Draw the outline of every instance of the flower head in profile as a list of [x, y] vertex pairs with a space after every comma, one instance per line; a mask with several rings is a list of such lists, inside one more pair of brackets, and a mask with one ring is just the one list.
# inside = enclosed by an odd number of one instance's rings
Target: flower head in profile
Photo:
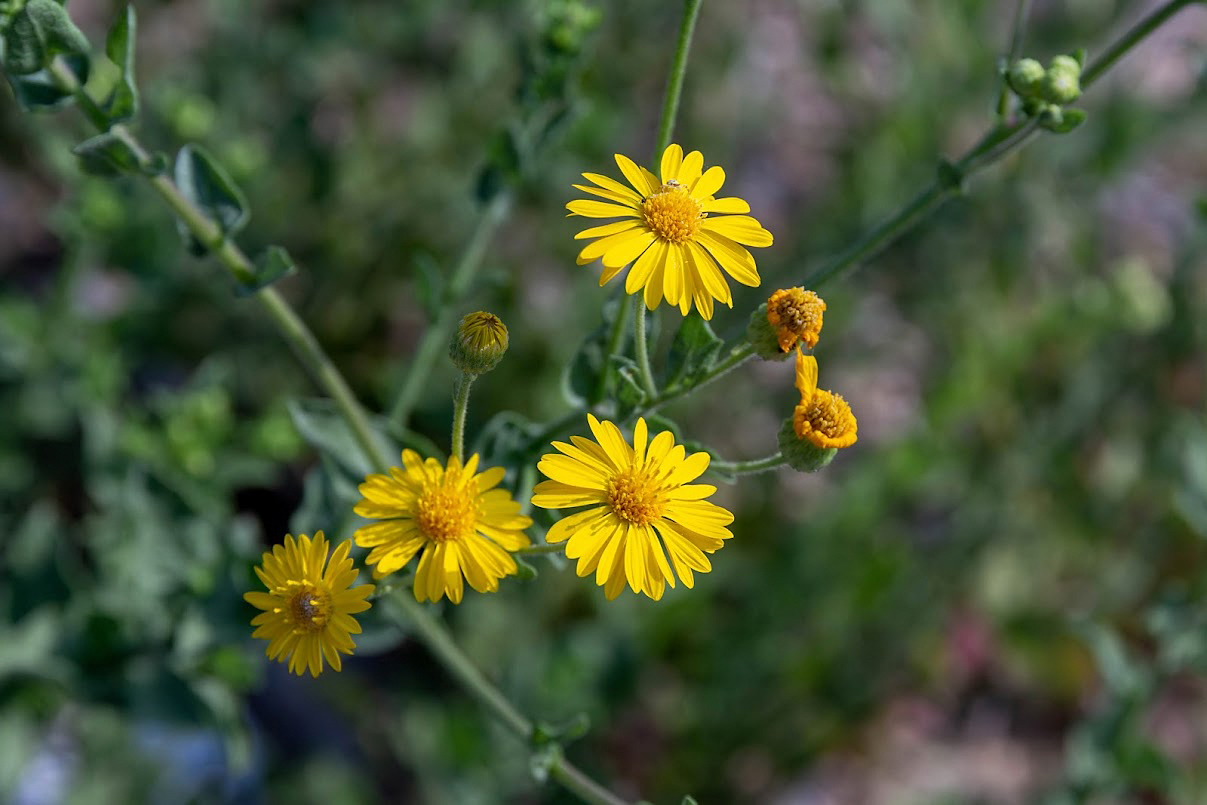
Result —
[[707, 554], [717, 551], [732, 534], [726, 527], [734, 520], [730, 511], [705, 500], [717, 490], [713, 485], [691, 483], [708, 468], [709, 456], [701, 451], [687, 456], [684, 446], [675, 444], [672, 433], [665, 430], [649, 441], [645, 419], [637, 419], [631, 447], [613, 423], [587, 416], [595, 441], [572, 435], [571, 444], [552, 442], [559, 453], [545, 454], [537, 466], [549, 479], [535, 486], [532, 503], [543, 508], [591, 507], [556, 522], [547, 534], [549, 544], [567, 541], [566, 556], [576, 560], [579, 577], [594, 572], [608, 599], [615, 599], [626, 586], [655, 600], [662, 598], [666, 584], [676, 585], [675, 573], [688, 589], [694, 585], [693, 573], [712, 570]]
[[745, 201], [735, 197], [715, 198], [726, 177], [719, 165], [703, 170], [703, 158], [699, 150], [685, 154], [680, 146], [672, 143], [662, 155], [659, 178], [620, 153], [614, 158], [631, 187], [594, 172], [582, 174], [592, 185], [574, 185], [577, 189], [605, 200], [581, 199], [567, 203], [570, 214], [593, 218], [622, 218], [617, 222], [589, 228], [577, 233], [576, 239], [595, 239], [577, 255], [580, 266], [601, 258], [604, 268], [600, 281], [601, 287], [632, 263], [625, 285], [626, 292], [633, 295], [644, 288], [645, 305], [652, 311], [664, 300], [687, 314], [694, 306], [705, 320], [713, 317], [714, 299], [732, 307], [732, 296], [722, 270], [739, 283], [756, 288], [760, 282], [755, 260], [745, 246], [768, 247], [774, 238], [757, 220], [745, 214], [751, 210]]
[[502, 467], [477, 472], [479, 457], [475, 453], [464, 465], [455, 457], [450, 457], [446, 467], [431, 457], [425, 460], [412, 450], [402, 451], [403, 468], [391, 468], [390, 475], [370, 475], [358, 488], [364, 498], [353, 509], [359, 516], [380, 521], [359, 528], [353, 536], [358, 546], [371, 549], [365, 561], [374, 567], [375, 579], [400, 570], [422, 549], [413, 587], [417, 601], [436, 601], [445, 595], [454, 603], [461, 603], [464, 579], [476, 592], [497, 592], [500, 578], [517, 572], [516, 560], [509, 554], [531, 544], [523, 532], [532, 523], [505, 489], [495, 489], [506, 473]]
[[796, 362], [796, 387], [801, 395], [801, 402], [794, 408], [793, 427], [797, 437], [810, 443], [819, 448], [845, 448], [857, 441], [857, 422], [848, 403], [839, 395], [817, 388], [818, 364], [815, 357], [803, 355], [798, 346]]
[[289, 662], [289, 671], [301, 675], [306, 669], [316, 678], [322, 670], [324, 659], [336, 672], [341, 670], [341, 653], [350, 655], [355, 647], [350, 635], [360, 633], [361, 628], [352, 615], [371, 608], [367, 598], [375, 588], [371, 583], [350, 588], [358, 573], [348, 555], [352, 541], [346, 540], [338, 546], [328, 562], [328, 541], [320, 531], [313, 538], [286, 536], [284, 543], [263, 554], [261, 565], [254, 570], [269, 592], [247, 592], [243, 599], [262, 611], [250, 623], [256, 627], [252, 637], [270, 640], [266, 652], [270, 659]]
[[768, 300], [766, 317], [769, 324], [774, 329], [780, 350], [786, 354], [800, 342], [811, 349], [817, 344], [823, 324], [823, 315], [827, 305], [815, 292], [796, 287], [775, 291]]

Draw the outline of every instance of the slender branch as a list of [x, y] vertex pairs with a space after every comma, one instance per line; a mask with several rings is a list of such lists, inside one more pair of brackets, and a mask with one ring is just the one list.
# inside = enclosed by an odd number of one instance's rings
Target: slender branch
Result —
[[999, 121], [1005, 119], [1009, 106], [1011, 91], [1006, 79], [1006, 72], [1018, 58], [1021, 51], [1024, 25], [1029, 12], [1030, 0], [1019, 0], [1016, 4], [1012, 22], [1011, 35], [1007, 53], [1004, 59], [997, 110]]
[[651, 399], [657, 398], [658, 393], [651, 371], [648, 350], [646, 320], [643, 297], [640, 293], [633, 296], [634, 302], [635, 324], [635, 342], [634, 347], [640, 382], [647, 396]]
[[[386, 471], [393, 459], [377, 447], [363, 410], [340, 373], [323, 351], [314, 335], [286, 301], [272, 287], [258, 290], [255, 295], [317, 382], [334, 398], [366, 459], [379, 470]], [[474, 665], [453, 640], [447, 628], [417, 603], [407, 590], [396, 596], [411, 623], [447, 670], [505, 726], [525, 741], [532, 740], [533, 726]], [[249, 279], [254, 276], [254, 265], [236, 244], [226, 238], [216, 224], [191, 202], [167, 175], [148, 175], [148, 180], [199, 241], [207, 245], [236, 279]], [[72, 94], [86, 117], [100, 129], [121, 138], [142, 165], [149, 165], [152, 159], [149, 153], [123, 125], [114, 125], [88, 94], [61, 58], [55, 58], [48, 71], [63, 90]], [[605, 790], [563, 757], [549, 770], [552, 776], [590, 805], [630, 805]]]
[[687, 59], [696, 21], [698, 17], [702, 0], [684, 0], [684, 13], [678, 35], [675, 53], [670, 71], [660, 120], [654, 157], [654, 166], [658, 164], [664, 151], [670, 144], [681, 96], [686, 69]]
[[[1030, 140], [1038, 131], [1037, 120], [1008, 124], [1000, 123], [988, 131], [985, 136], [956, 162], [943, 165], [935, 179], [897, 212], [805, 279], [806, 286], [814, 288], [867, 259], [910, 228], [949, 197], [958, 193], [963, 181], [980, 170], [998, 161]], [[1106, 48], [1101, 55], [1087, 66], [1081, 75], [1081, 87], [1087, 88], [1118, 60], [1178, 11], [1200, 0], [1169, 0], [1135, 25]]]
[[454, 400], [454, 413], [451, 440], [451, 453], [459, 462], [464, 462], [464, 432], [470, 389], [477, 376], [469, 372], [463, 372], [456, 382]]
[[634, 417], [650, 412], [669, 402], [685, 395], [713, 382], [734, 369], [738, 366], [754, 357], [753, 347], [747, 343], [741, 343], [733, 348], [728, 356], [700, 377], [694, 385], [688, 386], [680, 386], [666, 390], [656, 397], [649, 401], [638, 411], [633, 414]]
[[520, 555], [532, 555], [557, 554], [563, 553], [565, 549], [565, 543], [560, 543], [556, 544], [544, 544], [527, 547], [514, 552]]
[[511, 203], [510, 193], [503, 191], [493, 197], [483, 210], [444, 290], [441, 305], [434, 319], [425, 330], [402, 385], [389, 414], [389, 418], [395, 426], [405, 428], [424, 388], [437, 358], [443, 353], [457, 318], [457, 305], [462, 301], [478, 271], [493, 236], [505, 219]]
[[732, 462], [716, 461], [710, 463], [709, 470], [733, 475], [752, 474], [776, 469], [784, 464], [784, 458], [782, 453], [778, 452], [772, 455], [759, 459]]
[[[345, 380], [309, 329], [283, 297], [274, 288], [262, 288], [254, 294], [315, 380], [335, 401], [358, 445], [372, 464], [383, 470], [391, 461], [373, 437], [367, 416]], [[225, 236], [215, 222], [185, 196], [169, 176], [159, 173], [147, 176], [149, 182], [198, 240], [209, 248], [237, 281], [247, 282], [255, 276], [254, 264], [236, 244]], [[48, 67], [49, 73], [63, 91], [71, 93], [85, 116], [102, 131], [108, 131], [123, 142], [143, 167], [152, 163], [152, 156], [123, 124], [113, 125], [105, 114], [87, 93], [61, 57], [56, 57]]]
[[1081, 77], [1081, 85], [1084, 90], [1104, 74], [1112, 65], [1177, 12], [1186, 7], [1202, 0], [1170, 0], [1141, 20], [1104, 50], [1101, 55], [1090, 62], [1083, 71]]

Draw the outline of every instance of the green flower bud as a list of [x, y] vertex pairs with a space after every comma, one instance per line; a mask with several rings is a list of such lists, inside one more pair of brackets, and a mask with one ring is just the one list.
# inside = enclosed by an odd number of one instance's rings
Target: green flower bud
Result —
[[822, 448], [805, 439], [800, 438], [795, 431], [793, 418], [787, 418], [778, 432], [778, 443], [785, 462], [793, 469], [804, 472], [816, 472], [830, 463], [838, 452], [838, 448]]
[[462, 320], [450, 343], [449, 354], [454, 364], [465, 373], [480, 374], [491, 370], [498, 364], [507, 350], [509, 341], [507, 328], [499, 318], [490, 312], [480, 311], [466, 315]]
[[1015, 62], [1007, 74], [1007, 82], [1013, 91], [1023, 98], [1031, 98], [1039, 95], [1045, 76], [1045, 70], [1037, 60], [1030, 58], [1025, 58]]
[[790, 357], [792, 353], [781, 350], [776, 329], [772, 327], [767, 316], [768, 306], [765, 302], [751, 315], [746, 334], [747, 341], [753, 346], [756, 355], [765, 360], [782, 361]]
[[1044, 77], [1041, 90], [1042, 96], [1051, 103], [1058, 104], [1067, 104], [1077, 99], [1081, 94], [1080, 83], [1081, 67], [1075, 58], [1065, 55], [1053, 57]]

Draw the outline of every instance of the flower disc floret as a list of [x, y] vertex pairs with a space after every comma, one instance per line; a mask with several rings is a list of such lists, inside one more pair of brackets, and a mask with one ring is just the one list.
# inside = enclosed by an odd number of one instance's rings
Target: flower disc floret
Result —
[[767, 321], [775, 331], [781, 352], [787, 353], [800, 342], [810, 349], [817, 345], [824, 320], [824, 312], [827, 308], [826, 303], [814, 292], [798, 287], [775, 291], [767, 301]]
[[747, 247], [770, 247], [773, 237], [750, 213], [749, 204], [737, 197], [716, 198], [725, 180], [724, 170], [716, 165], [705, 170], [701, 151], [685, 152], [675, 143], [663, 152], [659, 177], [619, 153], [614, 157], [628, 185], [599, 174], [583, 173], [591, 185], [573, 185], [579, 190], [604, 200], [578, 199], [566, 204], [570, 214], [593, 218], [621, 218], [615, 222], [579, 231], [575, 239], [592, 239], [578, 254], [577, 261], [581, 266], [601, 259], [604, 269], [600, 279], [601, 287], [631, 265], [625, 284], [626, 294], [643, 293], [646, 306], [653, 311], [663, 301], [679, 307], [684, 316], [694, 307], [706, 319], [712, 318], [715, 300], [732, 307], [732, 295], [724, 275], [744, 285], [757, 287], [760, 281], [755, 262]]
[[497, 592], [500, 578], [518, 572], [511, 553], [531, 544], [523, 532], [533, 521], [519, 513], [520, 507], [506, 490], [496, 488], [506, 473], [501, 467], [477, 472], [479, 456], [474, 454], [464, 465], [454, 456], [444, 466], [431, 457], [425, 460], [412, 450], [402, 451], [402, 468], [392, 468], [389, 475], [371, 475], [358, 488], [364, 498], [353, 509], [360, 516], [378, 521], [362, 527], [353, 534], [357, 545], [371, 549], [366, 559], [377, 579], [399, 570], [420, 552], [413, 591], [417, 601], [436, 601], [445, 596], [455, 603], [461, 603], [464, 580], [477, 592]]
[[322, 670], [324, 660], [336, 671], [341, 670], [341, 654], [351, 654], [355, 646], [350, 635], [360, 633], [361, 627], [351, 615], [370, 609], [367, 599], [374, 589], [372, 583], [351, 587], [358, 574], [349, 555], [351, 540], [346, 540], [337, 547], [328, 562], [328, 543], [321, 531], [313, 537], [286, 535], [284, 543], [263, 554], [262, 564], [254, 570], [269, 592], [247, 592], [243, 599], [263, 611], [250, 622], [257, 627], [252, 636], [269, 640], [266, 653], [270, 660], [288, 661], [290, 672], [300, 675], [306, 671], [317, 677]]
[[733, 514], [705, 499], [717, 491], [713, 485], [691, 483], [707, 469], [710, 456], [702, 451], [688, 455], [683, 445], [675, 445], [673, 434], [665, 430], [650, 440], [645, 419], [636, 420], [631, 446], [613, 423], [599, 420], [588, 413], [588, 423], [595, 441], [572, 435], [570, 443], [552, 442], [557, 452], [542, 456], [537, 468], [550, 479], [535, 486], [532, 504], [547, 509], [589, 507], [555, 522], [545, 537], [550, 544], [566, 543], [566, 557], [577, 560], [578, 576], [593, 574], [609, 599], [615, 599], [628, 583], [630, 589], [658, 601], [668, 585], [676, 586], [676, 574], [687, 588], [694, 586], [694, 573], [711, 571], [708, 555], [721, 548], [732, 535], [727, 527], [733, 520]]

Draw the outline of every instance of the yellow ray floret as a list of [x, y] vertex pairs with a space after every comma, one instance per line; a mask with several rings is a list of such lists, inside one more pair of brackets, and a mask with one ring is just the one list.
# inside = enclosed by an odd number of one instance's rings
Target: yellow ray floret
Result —
[[681, 146], [672, 143], [662, 155], [659, 178], [621, 154], [614, 155], [619, 169], [632, 187], [593, 172], [582, 174], [592, 185], [573, 185], [579, 190], [603, 200], [585, 199], [568, 202], [570, 214], [593, 218], [621, 218], [625, 220], [582, 230], [575, 239], [594, 239], [577, 255], [580, 266], [601, 259], [604, 269], [599, 282], [602, 286], [631, 264], [624, 288], [629, 295], [642, 290], [646, 306], [653, 311], [663, 300], [678, 307], [685, 316], [694, 306], [705, 319], [712, 318], [715, 300], [732, 307], [732, 296], [722, 271], [741, 284], [757, 287], [760, 281], [755, 262], [747, 247], [768, 247], [774, 237], [749, 213], [749, 204], [737, 197], [715, 198], [726, 177], [719, 165], [703, 170], [703, 155], [697, 150], [684, 155]]
[[548, 543], [566, 542], [566, 557], [576, 560], [579, 577], [593, 573], [609, 599], [615, 599], [626, 586], [655, 600], [661, 599], [666, 585], [675, 586], [677, 577], [690, 589], [694, 584], [694, 573], [712, 570], [707, 555], [717, 551], [732, 534], [727, 527], [733, 520], [731, 512], [706, 500], [717, 490], [713, 485], [691, 483], [708, 468], [709, 455], [701, 452], [688, 455], [683, 445], [675, 445], [672, 433], [665, 430], [650, 440], [644, 419], [637, 419], [631, 447], [614, 424], [588, 415], [588, 422], [595, 441], [573, 435], [570, 443], [552, 442], [558, 452], [543, 455], [537, 468], [550, 479], [535, 486], [532, 502], [537, 506], [554, 509], [590, 507], [556, 522], [547, 533]]
[[266, 652], [270, 659], [289, 662], [289, 671], [301, 675], [306, 669], [316, 678], [322, 670], [324, 659], [336, 672], [341, 670], [341, 654], [351, 654], [355, 646], [350, 635], [361, 633], [361, 628], [352, 615], [369, 609], [370, 604], [366, 599], [375, 588], [372, 584], [349, 587], [359, 574], [348, 555], [352, 541], [346, 540], [338, 546], [328, 562], [328, 543], [321, 531], [313, 537], [286, 535], [284, 543], [263, 554], [262, 564], [254, 570], [269, 592], [247, 592], [243, 599], [263, 611], [250, 622], [257, 627], [252, 637], [270, 640]]
[[522, 531], [532, 524], [506, 490], [494, 488], [504, 479], [505, 469], [495, 467], [477, 473], [479, 458], [475, 453], [464, 465], [452, 456], [445, 467], [431, 457], [425, 460], [412, 450], [402, 451], [403, 468], [391, 468], [390, 475], [371, 475], [358, 488], [364, 498], [353, 509], [359, 516], [380, 521], [359, 528], [353, 536], [358, 546], [371, 549], [365, 561], [374, 567], [375, 579], [402, 569], [421, 550], [413, 587], [417, 601], [436, 601], [445, 595], [455, 604], [462, 600], [464, 579], [476, 592], [497, 592], [500, 578], [516, 573], [517, 566], [511, 553], [531, 544]]

